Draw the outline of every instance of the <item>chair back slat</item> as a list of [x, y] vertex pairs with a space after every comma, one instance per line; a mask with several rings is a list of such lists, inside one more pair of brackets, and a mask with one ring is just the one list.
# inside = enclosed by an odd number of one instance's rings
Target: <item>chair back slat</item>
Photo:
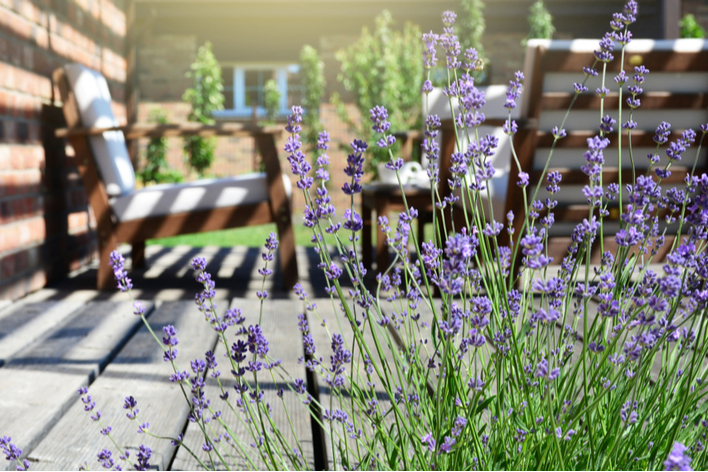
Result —
[[[106, 81], [103, 75], [78, 63], [64, 65], [65, 74], [69, 85], [73, 93], [82, 126], [90, 128], [113, 127], [118, 125], [111, 107], [112, 103], [110, 92]], [[135, 189], [135, 175], [122, 132], [118, 131], [108, 131], [99, 135], [90, 137], [89, 142], [94, 159], [109, 196], [113, 197], [127, 194]]]

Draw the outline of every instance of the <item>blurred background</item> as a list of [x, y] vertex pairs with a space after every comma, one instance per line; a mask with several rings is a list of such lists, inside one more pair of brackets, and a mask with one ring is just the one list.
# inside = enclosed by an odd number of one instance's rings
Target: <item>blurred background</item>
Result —
[[[52, 133], [64, 123], [51, 75], [53, 70], [68, 62], [78, 62], [102, 72], [108, 81], [115, 113], [120, 122], [151, 121], [242, 121], [283, 124], [292, 104], [306, 107], [305, 142], [311, 147], [318, 131], [326, 129], [331, 135], [332, 194], [342, 185], [347, 144], [355, 137], [371, 140], [366, 110], [375, 103], [390, 108], [394, 132], [420, 130], [420, 86], [425, 76], [421, 61], [422, 32], [442, 33], [441, 13], [447, 9], [458, 12], [456, 31], [464, 47], [477, 47], [485, 66], [476, 78], [478, 84], [506, 84], [523, 65], [524, 40], [531, 37], [562, 39], [601, 37], [608, 29], [612, 12], [621, 10], [624, 0], [484, 0], [87, 0], [0, 0], [0, 299], [16, 299], [89, 262], [96, 254], [95, 224], [69, 147]], [[141, 185], [241, 174], [259, 170], [259, 158], [251, 139], [222, 138], [202, 143], [202, 161], [185, 150], [185, 143], [179, 139], [135, 143], [130, 150]], [[708, 26], [707, 0], [642, 0], [637, 21], [632, 27], [635, 38], [701, 37]], [[185, 241], [193, 245], [251, 244], [241, 234], [216, 240]], [[447, 73], [442, 68], [431, 71], [432, 81], [439, 86]], [[381, 157], [371, 153], [367, 179], [376, 178], [373, 163]], [[296, 196], [294, 202], [296, 220], [302, 214], [303, 202]], [[334, 200], [340, 209], [347, 202]]]

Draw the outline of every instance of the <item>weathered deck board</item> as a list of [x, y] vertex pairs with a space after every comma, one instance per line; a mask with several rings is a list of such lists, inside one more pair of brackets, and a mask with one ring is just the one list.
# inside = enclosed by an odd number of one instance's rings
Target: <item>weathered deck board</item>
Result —
[[45, 301], [47, 302], [29, 303], [21, 302], [13, 304], [10, 308], [0, 312], [0, 366], [4, 365], [21, 350], [50, 332], [66, 321], [85, 304], [77, 301]]
[[[274, 424], [278, 426], [290, 447], [295, 447], [294, 435], [299, 439], [303, 457], [307, 462], [307, 468], [312, 468], [314, 463], [310, 419], [307, 408], [296, 395], [287, 388], [286, 380], [292, 384], [292, 379], [283, 380], [275, 369], [275, 383], [266, 371], [259, 372], [259, 384], [265, 393], [265, 401], [271, 404]], [[305, 368], [297, 362], [303, 354], [302, 344], [297, 324], [297, 315], [300, 310], [299, 303], [287, 300], [266, 300], [261, 327], [270, 347], [269, 357], [282, 360], [282, 367], [289, 373], [298, 378], [305, 378]], [[252, 441], [241, 421], [242, 413], [235, 414], [218, 396], [222, 393], [215, 380], [208, 376], [206, 393], [215, 409], [222, 410], [222, 420], [230, 426], [250, 454], [252, 449], [249, 445]], [[185, 437], [184, 444], [197, 454], [200, 459], [206, 463], [209, 459], [201, 447], [205, 439], [196, 424], [189, 423]], [[222, 382], [229, 391], [229, 400], [233, 402], [237, 397], [233, 387], [233, 376], [229, 373], [228, 360], [223, 357], [227, 349], [220, 342], [217, 351], [217, 360], [220, 364], [218, 368], [222, 373]], [[242, 309], [246, 319], [245, 326], [258, 323], [258, 300], [234, 300], [232, 307]], [[193, 470], [201, 468], [198, 463], [184, 448], [180, 448], [172, 465], [173, 470]], [[230, 469], [250, 469], [250, 465], [240, 457], [237, 451], [229, 448], [234, 454], [233, 458], [224, 457]], [[282, 402], [275, 394], [280, 387], [285, 388]], [[255, 468], [264, 469], [266, 465], [260, 460], [254, 460]], [[284, 401], [293, 426], [291, 431], [283, 405]], [[217, 435], [225, 431], [219, 424], [214, 426]], [[217, 467], [223, 470], [225, 465], [217, 462]], [[253, 378], [247, 373], [245, 379]], [[232, 336], [230, 342], [236, 341]], [[292, 467], [288, 462], [288, 469]]]
[[[367, 378], [359, 349], [353, 347], [355, 343], [354, 332], [351, 325], [337, 304], [335, 309], [330, 300], [320, 299], [317, 304], [317, 312], [308, 314], [310, 330], [317, 349], [316, 357], [322, 358], [323, 366], [328, 370], [331, 366], [330, 357], [332, 356], [331, 337], [335, 334], [342, 334], [346, 347], [354, 354], [352, 364], [347, 366], [347, 375], [355, 377], [355, 383], [366, 388]], [[351, 450], [357, 450], [354, 440], [342, 433], [340, 424], [323, 421], [325, 434], [328, 463], [330, 469], [339, 469], [342, 465], [337, 451], [339, 441], [345, 440]], [[351, 413], [350, 397], [347, 392], [349, 384], [345, 384], [343, 397], [341, 399], [331, 393], [330, 387], [322, 377], [318, 375], [319, 396], [323, 411], [328, 410], [333, 411], [338, 408]], [[373, 326], [381, 347], [381, 353], [395, 377], [396, 367], [394, 358], [399, 356], [398, 346], [394, 344], [385, 327], [374, 324]], [[383, 414], [392, 407], [383, 383], [375, 371], [371, 379], [375, 386], [375, 393], [378, 403], [378, 411]], [[363, 328], [363, 338], [372, 353], [372, 361], [377, 365], [381, 365], [381, 359], [375, 347], [374, 339], [368, 324]], [[355, 429], [362, 429], [362, 438], [370, 434], [372, 430], [364, 411], [356, 410]], [[391, 318], [392, 309], [389, 303], [382, 307], [384, 314]], [[384, 420], [389, 427], [394, 421], [393, 412]], [[359, 467], [358, 459], [350, 457], [350, 467]], [[361, 309], [357, 306], [357, 319], [363, 321]], [[425, 314], [422, 319], [430, 318], [431, 314]], [[365, 454], [365, 450], [359, 448], [360, 453]], [[329, 426], [335, 426], [333, 432]], [[343, 400], [347, 405], [340, 405]], [[334, 451], [332, 441], [334, 435]]]
[[[178, 386], [168, 380], [173, 370], [162, 358], [163, 351], [144, 325], [129, 341], [90, 387], [89, 392], [103, 416], [104, 425], [112, 426], [112, 436], [121, 447], [135, 455], [135, 451], [140, 444], [145, 444], [153, 450], [151, 465], [163, 471], [169, 466], [175, 450], [169, 441], [156, 439], [137, 432], [138, 424], [126, 418], [123, 403], [126, 396], [132, 395], [138, 401], [139, 423], [150, 422], [150, 432], [160, 436], [176, 438], [186, 425], [189, 408]], [[99, 468], [95, 455], [103, 448], [111, 450], [117, 463], [119, 454], [109, 439], [99, 434], [100, 426], [91, 420], [77, 396], [74, 404], [44, 439], [28, 456], [35, 470], [73, 470], [86, 461], [90, 468]], [[177, 329], [178, 349], [177, 365], [182, 370], [190, 371], [189, 360], [204, 358], [205, 351], [213, 349], [217, 336], [191, 301], [165, 302], [150, 317], [149, 322], [158, 337], [162, 338], [162, 327], [172, 324]], [[219, 307], [218, 311], [223, 313], [226, 307]], [[122, 463], [125, 470], [129, 464]]]
[[[77, 398], [77, 388], [88, 384], [90, 379], [96, 377], [120, 348], [124, 345], [137, 328], [140, 319], [133, 315], [131, 303], [93, 302], [88, 304], [66, 324], [42, 341], [19, 353], [0, 370], [0, 429], [3, 435], [11, 436], [16, 444], [27, 453], [47, 434]], [[10, 464], [5, 462], [5, 467], [15, 468]], [[151, 310], [152, 304], [147, 304]]]

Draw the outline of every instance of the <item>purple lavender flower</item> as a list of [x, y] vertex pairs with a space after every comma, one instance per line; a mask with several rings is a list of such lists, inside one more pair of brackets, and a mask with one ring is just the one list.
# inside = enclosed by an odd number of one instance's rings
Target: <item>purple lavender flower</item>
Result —
[[176, 329], [171, 325], [163, 327], [163, 331], [167, 337], [163, 337], [162, 341], [166, 349], [163, 355], [164, 362], [167, 362], [175, 360], [177, 356], [177, 349], [173, 349], [178, 343], [176, 335]]
[[601, 119], [600, 129], [606, 134], [607, 134], [611, 133], [616, 122], [613, 118], [608, 115], [605, 116], [605, 117]]
[[106, 469], [111, 470], [115, 467], [115, 463], [112, 457], [112, 452], [106, 449], [102, 449], [97, 455], [97, 459], [101, 466]]
[[421, 437], [421, 444], [427, 447], [430, 452], [434, 452], [436, 448], [436, 442], [432, 435], [432, 433], [427, 433]]
[[390, 123], [391, 122], [387, 121], [388, 117], [388, 113], [385, 107], [381, 106], [375, 106], [369, 110], [370, 115], [370, 119], [373, 124], [372, 127], [373, 131], [380, 133], [386, 133], [390, 128]]
[[655, 135], [653, 139], [658, 144], [664, 144], [668, 141], [668, 137], [670, 134], [670, 130], [671, 126], [668, 122], [663, 122], [657, 127]]
[[462, 416], [458, 416], [455, 421], [453, 427], [451, 431], [451, 434], [455, 437], [459, 436], [465, 428], [467, 424], [467, 420], [463, 417]]
[[439, 454], [447, 454], [451, 452], [452, 447], [456, 444], [456, 440], [452, 437], [448, 436], [445, 436], [444, 442], [440, 445]]
[[347, 195], [353, 195], [356, 193], [360, 193], [362, 189], [360, 183], [364, 173], [363, 169], [364, 159], [363, 154], [366, 150], [368, 146], [365, 142], [355, 139], [351, 144], [354, 153], [348, 155], [347, 160], [347, 165], [344, 171], [347, 176], [351, 177], [352, 181], [343, 183], [342, 191]]
[[423, 34], [422, 39], [425, 44], [423, 55], [424, 65], [426, 69], [432, 69], [437, 64], [436, 51], [436, 47], [439, 40], [439, 36], [431, 31], [430, 33]]
[[521, 82], [524, 78], [524, 74], [520, 71], [515, 72], [515, 79], [510, 82], [509, 87], [507, 92], [506, 101], [504, 107], [510, 110], [516, 108], [516, 100], [520, 97], [521, 93]]
[[330, 149], [328, 144], [330, 140], [330, 138], [329, 133], [325, 130], [318, 134], [318, 140], [317, 149], [320, 150], [326, 150]]
[[595, 56], [598, 61], [607, 63], [613, 60], [614, 56], [611, 54], [614, 48], [614, 44], [615, 34], [612, 32], [608, 32], [603, 39], [599, 42], [600, 49], [593, 52]]
[[137, 301], [133, 303], [134, 315], [138, 316], [142, 316], [145, 312], [146, 310], [145, 306], [141, 303]]
[[690, 471], [694, 470], [690, 466], [691, 458], [685, 452], [689, 449], [679, 442], [675, 442], [673, 447], [666, 460], [663, 464], [666, 471]]
[[293, 174], [300, 177], [297, 184], [299, 189], [309, 189], [313, 183], [313, 178], [307, 176], [312, 167], [301, 150], [302, 144], [301, 145], [299, 134], [301, 130], [302, 115], [303, 111], [301, 107], [297, 106], [292, 106], [292, 114], [288, 118], [288, 124], [285, 129], [291, 133], [283, 149], [288, 153], [288, 162], [290, 163]]
[[479, 56], [477, 50], [474, 48], [467, 48], [464, 53], [465, 61], [462, 67], [469, 73], [474, 70], [478, 70], [482, 65], [480, 62]]
[[136, 456], [139, 464], [137, 464], [135, 469], [145, 471], [150, 469], [149, 459], [150, 459], [152, 454], [152, 450], [148, 447], [144, 445], [140, 445], [139, 449]]
[[133, 287], [131, 279], [127, 277], [127, 273], [124, 269], [125, 260], [121, 254], [117, 251], [113, 251], [110, 255], [110, 262], [114, 271], [114, 277], [118, 284], [117, 287], [121, 292], [125, 292], [129, 290]]
[[518, 176], [519, 180], [517, 182], [517, 186], [521, 187], [525, 187], [528, 186], [529, 182], [529, 174], [525, 172], [519, 172]]
[[[11, 442], [13, 438], [5, 436], [5, 437], [0, 438], [0, 451], [5, 454], [7, 461], [19, 460], [21, 456], [23, 451]], [[25, 459], [22, 463], [17, 465], [17, 470], [22, 471], [29, 470], [30, 465], [29, 461]]]

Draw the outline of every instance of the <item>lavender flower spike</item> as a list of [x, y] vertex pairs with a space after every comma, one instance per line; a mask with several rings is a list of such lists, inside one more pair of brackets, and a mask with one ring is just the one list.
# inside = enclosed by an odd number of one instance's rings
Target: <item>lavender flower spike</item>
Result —
[[673, 447], [666, 460], [663, 464], [666, 471], [694, 471], [690, 466], [691, 458], [686, 455], [687, 447], [680, 443], [676, 442]]
[[110, 262], [112, 267], [114, 271], [114, 276], [118, 284], [117, 288], [123, 292], [125, 292], [129, 290], [133, 287], [131, 279], [127, 277], [127, 273], [124, 269], [125, 260], [121, 254], [117, 251], [113, 251], [110, 255]]
[[[12, 438], [7, 436], [0, 438], [0, 451], [6, 455], [6, 460], [11, 461], [15, 460], [19, 460], [21, 456], [23, 451], [11, 442]], [[29, 470], [30, 464], [25, 458], [22, 463], [17, 465], [17, 470], [22, 471]]]

